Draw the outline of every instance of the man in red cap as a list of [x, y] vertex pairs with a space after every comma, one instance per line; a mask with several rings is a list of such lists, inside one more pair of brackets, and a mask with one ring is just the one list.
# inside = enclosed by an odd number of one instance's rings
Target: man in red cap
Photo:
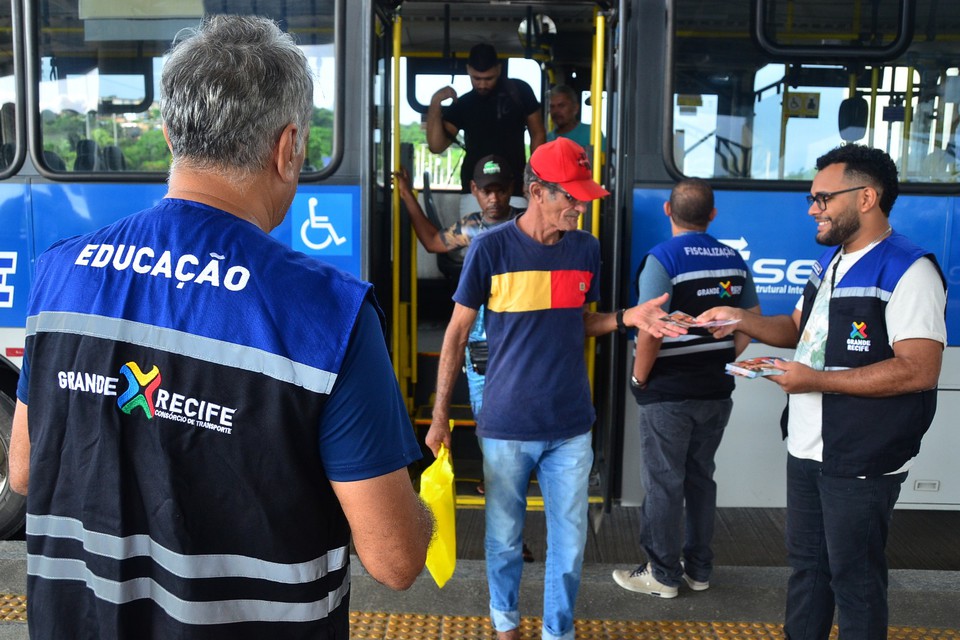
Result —
[[574, 639], [573, 617], [587, 532], [588, 478], [593, 459], [591, 429], [595, 417], [584, 355], [584, 337], [597, 336], [632, 326], [659, 336], [685, 333], [659, 320], [666, 295], [629, 309], [603, 313], [589, 311], [588, 304], [599, 300], [600, 248], [596, 238], [578, 229], [578, 220], [590, 202], [609, 193], [594, 181], [585, 151], [574, 142], [563, 137], [535, 150], [523, 176], [530, 203], [526, 213], [476, 238], [471, 245], [454, 299], [456, 304], [441, 347], [433, 420], [425, 442], [436, 456], [441, 443], [452, 444], [448, 423], [451, 392], [462, 362], [467, 337], [481, 305], [485, 305], [489, 353], [483, 409], [478, 417], [477, 433], [483, 455], [486, 490], [486, 559], [492, 621], [500, 640], [519, 639], [518, 597], [522, 567], [522, 538], [528, 480], [535, 470], [542, 491], [547, 521], [547, 549], [544, 584], [543, 639]]

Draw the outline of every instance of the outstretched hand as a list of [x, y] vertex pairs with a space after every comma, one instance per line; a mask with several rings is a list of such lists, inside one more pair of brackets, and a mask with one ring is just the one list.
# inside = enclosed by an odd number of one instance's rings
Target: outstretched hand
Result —
[[[698, 322], [740, 320], [744, 317], [740, 308], [727, 306], [718, 306], [707, 310], [695, 318]], [[738, 324], [727, 325], [707, 328], [714, 338], [719, 339], [725, 338], [737, 330]]]
[[647, 333], [656, 338], [671, 337], [676, 337], [687, 333], [687, 329], [662, 319], [666, 314], [662, 307], [669, 299], [669, 294], [665, 293], [658, 297], [647, 301], [625, 310], [623, 319], [625, 324]]

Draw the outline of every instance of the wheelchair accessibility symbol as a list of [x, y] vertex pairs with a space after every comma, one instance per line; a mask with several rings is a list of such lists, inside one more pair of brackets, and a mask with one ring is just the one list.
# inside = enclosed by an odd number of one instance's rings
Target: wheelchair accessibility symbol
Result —
[[351, 186], [334, 186], [296, 195], [288, 213], [289, 226], [285, 220], [282, 233], [287, 243], [295, 250], [330, 261], [345, 270], [359, 270], [359, 241], [361, 237], [359, 189]]
[[347, 242], [347, 238], [339, 234], [328, 216], [318, 215], [317, 210], [318, 198], [311, 197], [308, 201], [309, 211], [309, 216], [303, 223], [300, 230], [301, 239], [306, 246], [315, 250], [323, 250], [332, 244], [339, 246]]

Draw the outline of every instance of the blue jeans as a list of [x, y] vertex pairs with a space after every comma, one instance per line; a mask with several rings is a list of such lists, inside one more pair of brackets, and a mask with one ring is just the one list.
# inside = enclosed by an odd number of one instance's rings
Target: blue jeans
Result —
[[832, 626], [835, 604], [838, 612], [839, 636], [845, 640], [886, 639], [888, 622], [887, 591], [888, 578], [885, 551], [891, 516], [907, 473], [865, 478], [834, 477], [822, 475], [820, 462], [789, 456], [787, 466], [787, 501], [786, 544], [792, 572], [788, 584], [784, 632], [790, 640], [827, 639]]
[[[474, 371], [471, 360], [469, 348], [467, 348], [465, 354], [465, 371], [468, 384], [469, 396], [472, 411], [475, 421], [479, 415], [482, 405], [485, 376]], [[468, 342], [482, 341], [486, 340], [484, 317], [485, 306], [480, 306], [476, 319], [468, 335]]]
[[482, 406], [483, 392], [485, 381], [485, 376], [474, 371], [469, 351], [467, 348], [465, 355], [465, 372], [468, 384], [470, 404], [475, 421], [479, 415]]
[[[642, 522], [640, 540], [655, 578], [667, 586], [679, 586], [684, 570], [680, 564], [682, 550], [687, 574], [697, 581], [708, 581], [713, 569], [713, 552], [711, 546], [714, 530], [717, 488], [713, 476], [715, 469], [714, 459], [732, 410], [732, 399], [700, 400], [689, 399], [638, 405], [642, 460], [641, 479], [645, 494], [641, 510]], [[685, 532], [681, 539], [681, 526]]]
[[590, 432], [564, 440], [548, 441], [522, 441], [479, 438], [483, 455], [486, 496], [485, 552], [492, 624], [497, 631], [507, 631], [519, 627], [520, 617], [518, 605], [522, 568], [522, 534], [526, 510], [527, 489], [531, 473], [536, 470], [544, 501], [547, 530], [547, 549], [545, 566], [542, 637], [546, 640], [574, 640], [574, 607], [579, 587], [587, 532], [588, 502], [588, 479], [593, 460], [592, 437]]

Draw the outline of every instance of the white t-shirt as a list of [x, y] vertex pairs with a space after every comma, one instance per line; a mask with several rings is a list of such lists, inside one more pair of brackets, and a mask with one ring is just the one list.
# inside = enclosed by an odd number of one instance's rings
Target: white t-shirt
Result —
[[[896, 286], [885, 309], [885, 317], [890, 345], [904, 339], [923, 338], [939, 341], [946, 346], [946, 326], [944, 312], [946, 296], [939, 274], [930, 259], [918, 259], [907, 270]], [[838, 253], [822, 274], [824, 281], [819, 290], [811, 313], [800, 339], [794, 358], [798, 362], [819, 370], [824, 369], [824, 351], [827, 329], [827, 303], [832, 292], [832, 282], [839, 282], [847, 271], [861, 258], [877, 245], [872, 244], [859, 251], [844, 254]], [[790, 396], [787, 445], [789, 453], [795, 457], [822, 461], [822, 392], [796, 393]], [[898, 472], [907, 471], [913, 460], [906, 463]], [[834, 265], [838, 259], [836, 278], [832, 278]], [[802, 296], [795, 308], [802, 309]]]

